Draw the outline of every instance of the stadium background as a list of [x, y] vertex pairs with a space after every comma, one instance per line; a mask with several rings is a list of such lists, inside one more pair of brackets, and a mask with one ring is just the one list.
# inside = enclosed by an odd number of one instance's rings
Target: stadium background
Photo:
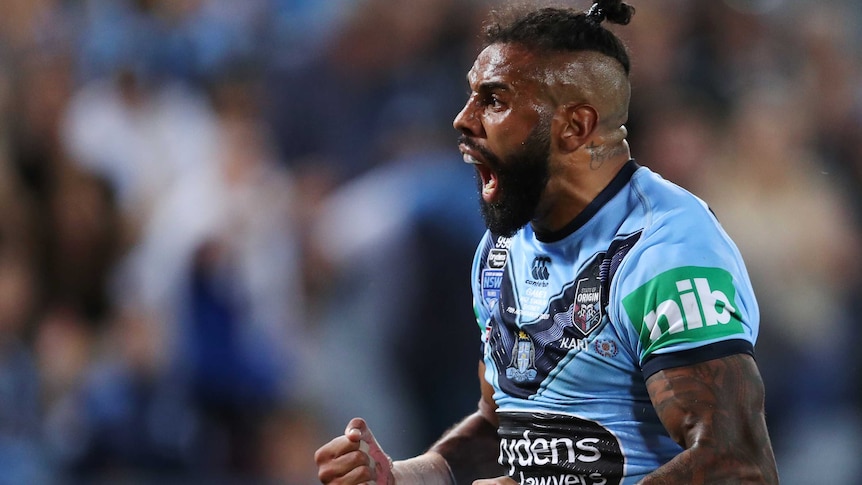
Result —
[[[472, 172], [458, 157], [451, 121], [466, 97], [465, 74], [477, 52], [479, 26], [492, 0], [0, 0], [0, 483], [201, 483], [227, 480], [302, 485], [316, 482], [311, 454], [356, 415], [367, 417], [380, 440], [396, 459], [419, 452], [448, 425], [475, 407], [478, 334], [472, 316], [467, 277], [474, 244], [481, 233]], [[862, 412], [860, 408], [860, 225], [862, 210], [862, 4], [853, 0], [632, 1], [638, 10], [631, 25], [618, 30], [632, 50], [634, 98], [629, 126], [634, 157], [705, 198], [741, 247], [760, 299], [763, 318], [757, 356], [767, 385], [767, 413], [784, 484], [855, 482], [862, 471]]]

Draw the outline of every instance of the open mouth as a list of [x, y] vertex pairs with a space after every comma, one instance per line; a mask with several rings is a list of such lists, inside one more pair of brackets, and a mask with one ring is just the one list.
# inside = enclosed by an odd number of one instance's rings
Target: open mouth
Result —
[[481, 181], [481, 192], [483, 200], [490, 203], [496, 198], [498, 190], [497, 175], [494, 171], [479, 159], [469, 150], [462, 146], [462, 150], [464, 162], [473, 165], [476, 169]]

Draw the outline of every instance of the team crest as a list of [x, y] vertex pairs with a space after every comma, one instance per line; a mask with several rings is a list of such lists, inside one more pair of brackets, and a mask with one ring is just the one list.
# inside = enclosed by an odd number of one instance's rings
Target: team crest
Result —
[[577, 280], [574, 303], [572, 307], [572, 319], [574, 326], [580, 330], [584, 336], [588, 335], [601, 321], [603, 314], [601, 299], [601, 284], [599, 278], [593, 276]]
[[532, 381], [537, 376], [537, 371], [534, 366], [535, 362], [535, 347], [530, 337], [525, 332], [520, 331], [512, 353], [513, 354], [511, 364], [506, 370], [506, 376], [513, 381], [518, 382]]

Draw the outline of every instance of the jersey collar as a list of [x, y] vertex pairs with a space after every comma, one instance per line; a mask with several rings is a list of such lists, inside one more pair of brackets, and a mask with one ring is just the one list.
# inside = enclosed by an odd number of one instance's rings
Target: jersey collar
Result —
[[546, 243], [550, 243], [558, 241], [571, 234], [584, 225], [609, 201], [628, 183], [634, 173], [640, 166], [636, 163], [634, 159], [630, 159], [620, 170], [611, 182], [589, 203], [585, 209], [581, 212], [569, 223], [560, 230], [551, 232], [535, 231], [535, 237], [541, 242]]

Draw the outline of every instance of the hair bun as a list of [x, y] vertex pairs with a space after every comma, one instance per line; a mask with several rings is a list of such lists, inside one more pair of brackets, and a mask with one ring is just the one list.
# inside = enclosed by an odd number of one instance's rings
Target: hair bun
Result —
[[635, 11], [634, 7], [622, 2], [621, 0], [597, 0], [586, 13], [587, 18], [598, 25], [604, 20], [621, 25], [625, 25], [629, 23]]

